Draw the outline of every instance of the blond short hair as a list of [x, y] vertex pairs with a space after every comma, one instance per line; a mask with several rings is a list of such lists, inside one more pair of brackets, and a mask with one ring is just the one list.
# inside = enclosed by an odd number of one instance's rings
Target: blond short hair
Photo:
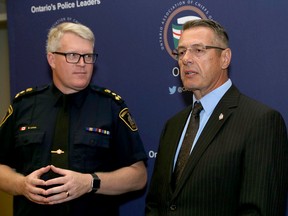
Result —
[[86, 26], [83, 25], [78, 23], [68, 22], [64, 22], [52, 27], [49, 31], [48, 36], [46, 44], [46, 53], [50, 52], [54, 52], [58, 50], [61, 46], [60, 41], [64, 34], [67, 33], [73, 33], [78, 36], [91, 42], [94, 49], [95, 38], [93, 33], [91, 29]]

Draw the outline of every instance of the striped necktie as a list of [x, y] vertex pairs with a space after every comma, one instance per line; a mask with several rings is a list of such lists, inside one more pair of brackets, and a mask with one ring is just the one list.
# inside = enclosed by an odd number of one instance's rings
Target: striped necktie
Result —
[[203, 108], [200, 102], [195, 102], [194, 105], [190, 119], [182, 145], [178, 156], [173, 175], [174, 181], [174, 188], [176, 187], [178, 183], [189, 157], [192, 146], [193, 143], [199, 127], [200, 112], [201, 112]]

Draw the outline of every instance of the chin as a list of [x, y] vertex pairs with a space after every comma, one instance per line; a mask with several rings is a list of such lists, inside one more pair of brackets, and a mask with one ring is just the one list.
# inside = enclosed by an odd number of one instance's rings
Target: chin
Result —
[[89, 84], [90, 83], [86, 83], [82, 84], [76, 84], [74, 85], [74, 89], [79, 91], [85, 89]]

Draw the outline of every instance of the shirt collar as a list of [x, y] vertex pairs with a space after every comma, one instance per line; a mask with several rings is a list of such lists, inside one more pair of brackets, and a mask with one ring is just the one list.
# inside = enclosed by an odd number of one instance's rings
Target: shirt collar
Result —
[[[213, 111], [220, 100], [223, 96], [228, 90], [232, 85], [232, 82], [229, 78], [226, 82], [219, 87], [214, 90], [206, 95], [202, 98], [201, 97], [200, 101], [203, 107], [203, 109], [207, 115], [210, 115]], [[193, 96], [193, 105], [195, 101], [197, 101], [194, 95]]]

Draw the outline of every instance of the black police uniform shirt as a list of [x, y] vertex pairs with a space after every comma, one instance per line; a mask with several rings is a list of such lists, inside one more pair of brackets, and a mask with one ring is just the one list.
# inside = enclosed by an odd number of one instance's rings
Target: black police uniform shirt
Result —
[[[144, 161], [148, 159], [136, 125], [125, 103], [120, 96], [109, 90], [92, 85], [77, 93], [69, 95], [69, 111], [70, 115], [69, 142], [69, 169], [83, 173], [90, 173], [100, 171], [112, 171], [125, 166], [128, 166], [138, 161]], [[56, 116], [58, 109], [58, 104], [62, 94], [53, 84], [38, 88], [30, 88], [18, 94], [13, 101], [0, 125], [0, 164], [5, 164], [16, 169], [17, 172], [27, 175], [40, 168], [49, 165], [51, 161], [51, 145], [53, 138]], [[95, 215], [96, 211], [98, 215], [118, 215], [119, 200], [119, 196], [109, 196], [93, 194], [86, 194], [81, 197], [66, 203], [51, 206], [39, 205], [31, 202], [23, 196], [14, 196], [14, 215], [20, 216], [33, 215], [53, 215], [61, 208], [67, 209], [66, 215]]]

